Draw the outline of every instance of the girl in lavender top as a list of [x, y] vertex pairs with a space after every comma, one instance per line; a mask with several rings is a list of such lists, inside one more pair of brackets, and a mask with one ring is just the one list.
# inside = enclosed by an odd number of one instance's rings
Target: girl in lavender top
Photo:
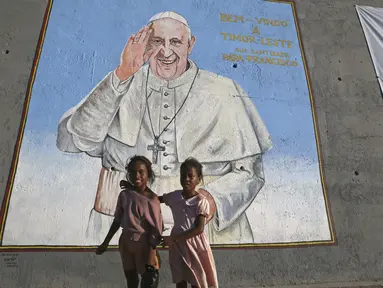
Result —
[[215, 263], [212, 251], [206, 235], [204, 231], [205, 226], [212, 218], [213, 214], [208, 199], [203, 195], [196, 191], [196, 187], [203, 179], [202, 166], [195, 158], [189, 158], [182, 163], [180, 169], [180, 178], [183, 189], [172, 192], [159, 197], [160, 201], [170, 207], [172, 211], [174, 220], [174, 225], [170, 237], [165, 237], [165, 241], [169, 247], [169, 260], [173, 281], [177, 288], [186, 288], [189, 282], [192, 288], [218, 288], [218, 283]]

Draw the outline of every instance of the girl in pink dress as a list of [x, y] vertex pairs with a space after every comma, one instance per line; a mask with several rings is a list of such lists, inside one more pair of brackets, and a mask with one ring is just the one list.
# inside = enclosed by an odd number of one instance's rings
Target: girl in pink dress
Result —
[[204, 231], [204, 227], [210, 217], [210, 211], [209, 202], [207, 198], [194, 189], [200, 183], [203, 178], [202, 171], [202, 166], [196, 159], [190, 158], [181, 164], [181, 175], [180, 179], [183, 190], [177, 190], [159, 197], [159, 200], [171, 208], [174, 220], [174, 225], [170, 237], [165, 237], [165, 241], [169, 248], [169, 259], [173, 281], [177, 288], [186, 288], [189, 282], [193, 288], [218, 288], [218, 284], [215, 263], [211, 249]]
[[158, 277], [159, 261], [156, 247], [161, 243], [162, 225], [162, 219], [159, 198], [147, 186], [148, 181], [154, 181], [154, 174], [152, 170], [151, 163], [148, 159], [142, 156], [133, 156], [126, 168], [129, 181], [129, 185], [125, 185], [125, 189], [119, 194], [114, 220], [104, 241], [96, 250], [96, 254], [101, 254], [105, 252], [111, 240], [121, 226], [123, 231], [119, 240], [119, 249], [123, 267], [127, 282], [128, 288], [137, 288], [139, 284], [138, 274], [142, 274], [141, 283], [141, 287], [157, 287], [158, 283]]

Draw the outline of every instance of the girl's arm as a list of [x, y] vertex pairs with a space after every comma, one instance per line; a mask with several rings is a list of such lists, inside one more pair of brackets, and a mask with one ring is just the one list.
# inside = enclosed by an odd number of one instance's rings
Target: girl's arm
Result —
[[154, 266], [159, 269], [158, 265], [158, 261], [156, 253], [156, 249], [158, 245], [160, 245], [162, 238], [161, 234], [163, 230], [163, 221], [159, 202], [157, 202], [158, 198], [156, 195], [156, 199], [148, 205], [149, 210], [147, 215], [147, 219], [150, 225], [149, 238], [149, 257], [147, 261], [147, 264]]
[[96, 250], [96, 254], [100, 255], [101, 254], [105, 252], [111, 240], [117, 231], [119, 230], [123, 215], [122, 197], [122, 193], [120, 193], [118, 198], [116, 207], [115, 212], [115, 216], [110, 228], [104, 240], [101, 245], [100, 244]]
[[171, 236], [171, 240], [176, 242], [177, 241], [181, 241], [189, 239], [199, 235], [203, 233], [206, 219], [206, 216], [200, 214], [197, 218], [195, 227], [180, 234], [176, 236]]
[[109, 230], [107, 235], [104, 240], [102, 244], [97, 247], [96, 252], [97, 255], [103, 254], [106, 250], [111, 240], [115, 234], [119, 229], [120, 225], [117, 221], [113, 221], [113, 222]]
[[197, 215], [198, 215], [196, 219], [195, 225], [196, 226], [191, 229], [184, 232], [179, 235], [173, 236], [170, 237], [170, 241], [179, 241], [186, 240], [190, 238], [194, 237], [203, 233], [205, 224], [206, 224], [206, 220], [209, 215], [209, 213], [210, 209], [208, 200], [204, 197], [203, 198], [199, 203], [198, 206]]
[[109, 244], [111, 240], [115, 234], [119, 229], [120, 227], [120, 223], [116, 222], [118, 221], [113, 221], [113, 223], [112, 223], [107, 235], [106, 236], [103, 242], [103, 244]]

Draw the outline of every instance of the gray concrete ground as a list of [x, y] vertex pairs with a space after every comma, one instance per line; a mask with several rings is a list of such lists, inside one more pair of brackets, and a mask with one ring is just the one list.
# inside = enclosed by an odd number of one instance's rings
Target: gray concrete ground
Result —
[[[329, 196], [338, 242], [337, 246], [323, 247], [278, 249], [215, 250], [221, 287], [258, 287], [298, 285], [302, 287], [381, 287], [383, 278], [383, 243], [382, 239], [383, 199], [382, 179], [383, 167], [383, 128], [381, 122], [383, 115], [383, 103], [365, 40], [353, 4], [360, 4], [383, 7], [383, 0], [352, 1], [348, 0], [296, 0], [296, 6], [315, 99]], [[21, 113], [38, 37], [47, 1], [39, 0], [1, 0], [0, 19], [0, 195], [4, 192], [21, 117]], [[110, 252], [100, 258], [91, 253], [53, 253], [29, 252], [19, 254], [15, 267], [5, 267], [5, 262], [0, 259], [0, 288], [23, 287], [109, 287], [124, 287], [124, 280], [117, 252]], [[162, 273], [161, 287], [170, 287], [169, 265], [165, 261]]]

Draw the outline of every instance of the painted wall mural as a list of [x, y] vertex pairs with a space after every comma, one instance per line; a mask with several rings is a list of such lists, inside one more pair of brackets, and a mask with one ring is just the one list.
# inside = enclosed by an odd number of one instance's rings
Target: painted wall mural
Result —
[[[157, 178], [151, 188], [159, 195], [180, 188], [179, 175], [180, 163], [190, 156], [198, 159], [204, 165], [204, 182], [200, 188], [215, 199], [216, 207], [215, 216], [207, 227], [210, 243], [217, 247], [276, 246], [330, 244], [335, 242], [321, 169], [314, 110], [292, 3], [242, 0], [241, 5], [227, 1], [143, 1], [139, 2], [99, 0], [92, 1], [92, 9], [85, 2], [56, 0], [49, 5], [35, 68], [32, 74], [34, 82], [27, 96], [27, 103], [14, 163], [3, 202], [1, 218], [1, 249], [52, 247], [64, 249], [93, 246], [100, 243], [109, 229], [120, 189], [119, 182], [125, 178], [125, 165], [130, 156], [140, 154], [152, 160]], [[173, 223], [171, 211], [163, 205], [165, 234], [169, 233]], [[111, 241], [117, 245], [119, 234]]]
[[383, 8], [377, 7], [355, 5], [355, 7], [368, 47], [373, 64], [377, 79], [382, 95], [383, 93], [383, 57], [381, 52], [383, 46], [383, 42], [381, 39], [382, 30]]

